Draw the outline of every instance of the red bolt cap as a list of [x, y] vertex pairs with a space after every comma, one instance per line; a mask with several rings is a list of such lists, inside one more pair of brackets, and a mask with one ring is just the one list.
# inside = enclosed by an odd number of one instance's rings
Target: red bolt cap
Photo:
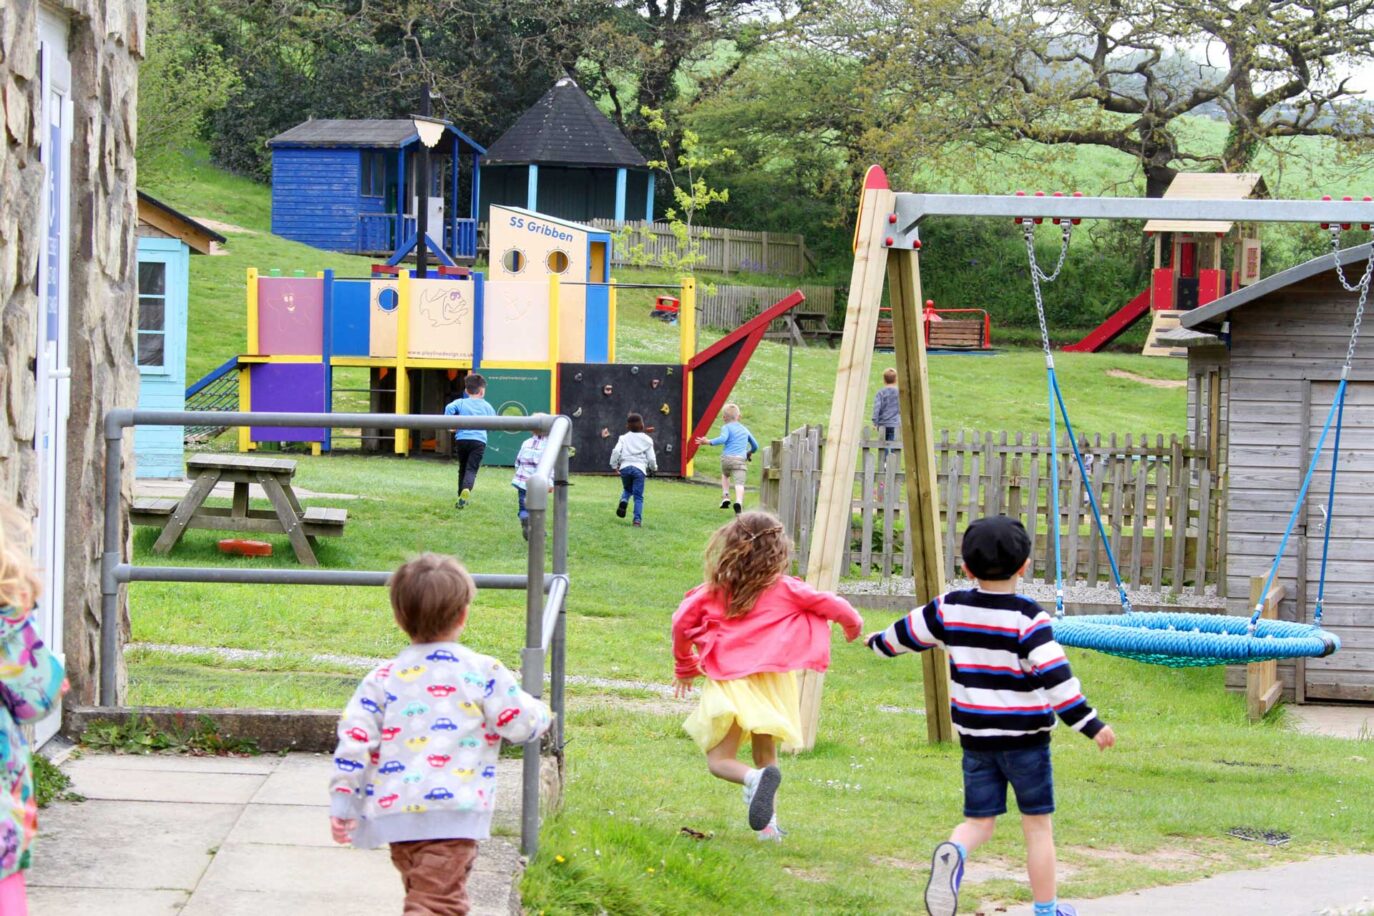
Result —
[[1332, 199], [1330, 195], [1323, 195], [1321, 199], [1323, 200], [1321, 201], [1329, 201]]
[[1034, 219], [1034, 224], [1037, 225], [1041, 225], [1043, 221], [1043, 219], [1038, 217]]
[[1353, 198], [1350, 196], [1343, 196], [1342, 200], [1348, 202], [1348, 201], [1352, 201]]
[[1064, 196], [1063, 192], [1057, 191], [1053, 193], [1053, 197], [1059, 198]]
[[1343, 230], [1348, 230], [1351, 228], [1351, 224], [1345, 223], [1347, 224], [1341, 224], [1342, 231]]
[[1070, 221], [1072, 225], [1078, 225], [1081, 223], [1081, 219], [1077, 218], [1074, 218]]
[[918, 239], [914, 239], [912, 245], [913, 249], [917, 249], [918, 250], [922, 248], [922, 242]]
[[1015, 192], [1015, 196], [1023, 197], [1026, 196], [1026, 192], [1023, 190], [1018, 190]]
[[1043, 197], [1045, 196], [1045, 192], [1041, 191], [1036, 191], [1035, 194], [1036, 197]]
[[935, 301], [932, 299], [927, 299], [925, 302], [925, 308], [933, 308], [935, 305]]
[[889, 224], [895, 224], [897, 221], [897, 215], [894, 213], [888, 215], [888, 220]]
[[894, 239], [891, 237], [886, 237], [884, 244], [889, 247], [894, 244]]
[[1073, 191], [1072, 196], [1076, 198], [1080, 198], [1084, 196], [1082, 191]]

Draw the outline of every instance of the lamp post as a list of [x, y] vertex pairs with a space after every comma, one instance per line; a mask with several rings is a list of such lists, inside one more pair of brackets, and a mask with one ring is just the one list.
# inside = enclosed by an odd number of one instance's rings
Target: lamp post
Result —
[[416, 276], [423, 279], [427, 276], [427, 255], [428, 215], [431, 179], [430, 164], [430, 150], [434, 148], [442, 137], [449, 122], [430, 116], [431, 87], [426, 83], [422, 89], [419, 114], [411, 116], [422, 146], [417, 165], [417, 227]]

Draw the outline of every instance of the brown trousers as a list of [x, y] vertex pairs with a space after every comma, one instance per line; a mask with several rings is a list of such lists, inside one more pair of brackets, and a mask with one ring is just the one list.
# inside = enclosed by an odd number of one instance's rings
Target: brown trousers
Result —
[[390, 847], [392, 862], [401, 874], [405, 890], [403, 916], [467, 916], [470, 906], [466, 885], [478, 852], [477, 842], [468, 838], [391, 843]]

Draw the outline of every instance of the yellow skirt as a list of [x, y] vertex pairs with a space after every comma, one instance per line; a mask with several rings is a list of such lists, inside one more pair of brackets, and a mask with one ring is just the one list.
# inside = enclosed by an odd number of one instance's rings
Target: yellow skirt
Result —
[[698, 708], [684, 721], [684, 729], [705, 752], [722, 742], [733, 725], [738, 724], [746, 741], [753, 734], [771, 735], [781, 742], [797, 746], [802, 743], [802, 727], [800, 721], [800, 695], [795, 672], [770, 672], [750, 675], [739, 679], [724, 681], [706, 680], [702, 688]]

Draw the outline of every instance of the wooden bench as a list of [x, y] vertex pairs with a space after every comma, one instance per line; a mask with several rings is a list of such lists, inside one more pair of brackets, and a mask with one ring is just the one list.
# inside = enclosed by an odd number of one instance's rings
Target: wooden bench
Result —
[[928, 325], [928, 347], [932, 349], [981, 349], [984, 345], [984, 323], [980, 320], [943, 319], [939, 321], [931, 321]]

